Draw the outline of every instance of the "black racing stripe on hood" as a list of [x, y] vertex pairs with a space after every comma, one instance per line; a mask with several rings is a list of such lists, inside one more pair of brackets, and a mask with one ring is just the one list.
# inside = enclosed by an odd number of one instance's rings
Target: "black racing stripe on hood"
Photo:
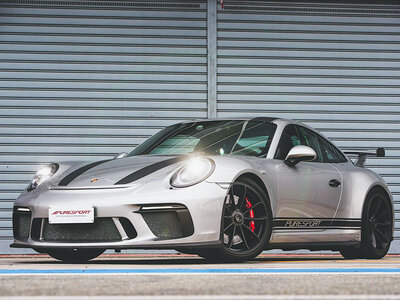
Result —
[[123, 184], [127, 184], [137, 180], [146, 176], [152, 173], [168, 166], [176, 163], [181, 161], [185, 159], [184, 157], [176, 157], [174, 158], [173, 158], [162, 161], [152, 164], [132, 173], [115, 183], [115, 185]]
[[66, 186], [79, 176], [81, 175], [90, 169], [91, 169], [103, 163], [110, 161], [111, 160], [105, 160], [101, 161], [98, 161], [84, 166], [76, 170], [69, 174], [60, 181], [58, 185], [61, 186]]

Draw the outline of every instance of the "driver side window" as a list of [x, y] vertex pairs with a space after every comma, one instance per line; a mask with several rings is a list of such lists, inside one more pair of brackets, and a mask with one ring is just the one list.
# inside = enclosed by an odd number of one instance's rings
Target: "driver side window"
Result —
[[275, 155], [275, 159], [285, 160], [287, 155], [291, 148], [295, 147], [293, 146], [301, 145], [301, 144], [295, 125], [291, 124], [292, 125], [287, 125], [284, 129], [279, 142], [277, 150]]
[[301, 126], [297, 126], [299, 133], [301, 144], [312, 148], [316, 152], [317, 156], [315, 160], [312, 161], [315, 162], [322, 162], [323, 155], [322, 154], [321, 147], [319, 141], [318, 135], [312, 131], [306, 128]]

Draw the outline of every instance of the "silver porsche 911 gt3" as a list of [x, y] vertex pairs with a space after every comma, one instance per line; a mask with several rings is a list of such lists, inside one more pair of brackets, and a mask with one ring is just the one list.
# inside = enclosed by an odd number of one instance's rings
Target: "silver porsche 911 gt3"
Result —
[[380, 148], [375, 152], [350, 151], [359, 157], [354, 163], [324, 137], [309, 127], [291, 120], [268, 118], [233, 120], [204, 120], [180, 123], [167, 127], [151, 137], [128, 154], [120, 154], [113, 159], [87, 163], [53, 163], [39, 170], [27, 188], [15, 202], [13, 215], [14, 241], [11, 247], [29, 247], [63, 261], [74, 262], [84, 261], [97, 257], [106, 249], [150, 248], [155, 249], [169, 248], [215, 260], [240, 261], [252, 259], [265, 249], [284, 249], [337, 250], [346, 258], [382, 258], [387, 252], [393, 237], [393, 210], [392, 197], [383, 179], [378, 175], [364, 167], [367, 155], [384, 156], [384, 149]]

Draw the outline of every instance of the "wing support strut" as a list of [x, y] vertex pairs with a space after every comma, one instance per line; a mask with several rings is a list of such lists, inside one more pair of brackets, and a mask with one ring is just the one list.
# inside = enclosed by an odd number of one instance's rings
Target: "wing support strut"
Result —
[[354, 155], [358, 155], [358, 157], [356, 161], [355, 160], [355, 165], [359, 167], [365, 167], [366, 160], [367, 156], [385, 157], [385, 149], [380, 147], [374, 152], [375, 151], [362, 151], [350, 150], [344, 151], [345, 154]]

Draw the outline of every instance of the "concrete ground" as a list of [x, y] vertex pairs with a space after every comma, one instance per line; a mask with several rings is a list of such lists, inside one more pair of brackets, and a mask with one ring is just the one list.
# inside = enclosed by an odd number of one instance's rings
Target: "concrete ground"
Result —
[[255, 261], [234, 264], [210, 263], [194, 255], [165, 254], [106, 254], [86, 264], [64, 264], [44, 255], [0, 255], [0, 299], [27, 299], [158, 299], [278, 299], [385, 299], [400, 299], [400, 256], [390, 255], [381, 260], [344, 260], [340, 255], [288, 254], [262, 254]]

